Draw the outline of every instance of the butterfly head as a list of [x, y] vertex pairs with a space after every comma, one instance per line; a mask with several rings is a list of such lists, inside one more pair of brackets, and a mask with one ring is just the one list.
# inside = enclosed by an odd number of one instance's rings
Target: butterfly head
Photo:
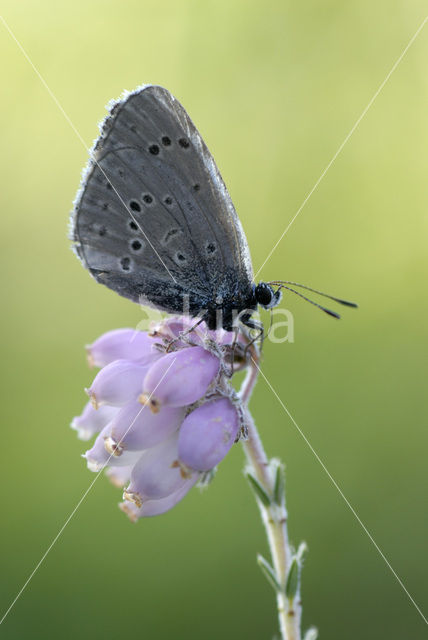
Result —
[[269, 283], [261, 282], [256, 285], [254, 289], [254, 293], [255, 299], [258, 305], [265, 309], [270, 309], [278, 305], [280, 301], [281, 297], [281, 290], [277, 289], [275, 292], [273, 288]]

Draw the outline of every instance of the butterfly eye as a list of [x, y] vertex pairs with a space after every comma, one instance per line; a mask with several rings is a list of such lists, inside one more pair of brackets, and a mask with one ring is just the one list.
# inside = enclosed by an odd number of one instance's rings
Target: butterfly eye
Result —
[[266, 283], [261, 282], [256, 286], [255, 291], [256, 302], [264, 308], [269, 309], [277, 303], [277, 299], [271, 286]]

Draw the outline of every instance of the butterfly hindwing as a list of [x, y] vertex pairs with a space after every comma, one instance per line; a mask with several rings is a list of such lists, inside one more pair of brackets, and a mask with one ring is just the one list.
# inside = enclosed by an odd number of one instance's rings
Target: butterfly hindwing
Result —
[[114, 105], [103, 124], [77, 198], [72, 223], [72, 238], [77, 252], [83, 263], [97, 280], [134, 301], [142, 301], [171, 312], [182, 311], [182, 295], [189, 294], [194, 306], [203, 306], [219, 294], [232, 296], [235, 288], [248, 289], [252, 278], [251, 263], [247, 243], [229, 195], [212, 157], [197, 130], [179, 102], [164, 88], [149, 85], [132, 93]]

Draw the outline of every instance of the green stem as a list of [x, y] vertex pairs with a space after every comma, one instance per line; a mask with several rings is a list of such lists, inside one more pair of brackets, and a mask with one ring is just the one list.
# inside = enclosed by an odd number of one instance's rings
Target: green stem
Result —
[[[258, 504], [267, 536], [274, 570], [277, 581], [281, 588], [277, 592], [277, 605], [280, 629], [283, 640], [301, 640], [301, 633], [300, 629], [301, 613], [300, 595], [298, 590], [294, 599], [289, 600], [285, 593], [285, 587], [292, 560], [292, 554], [289, 544], [287, 526], [287, 514], [284, 498], [279, 505], [272, 501], [267, 505], [257, 498]], [[268, 496], [273, 496], [275, 491], [275, 475], [267, 457], [261, 440], [253, 419], [247, 407], [257, 378], [258, 370], [258, 362], [252, 358], [252, 363], [240, 391], [240, 397], [246, 409], [246, 414], [248, 433], [248, 439], [242, 442], [251, 471]]]

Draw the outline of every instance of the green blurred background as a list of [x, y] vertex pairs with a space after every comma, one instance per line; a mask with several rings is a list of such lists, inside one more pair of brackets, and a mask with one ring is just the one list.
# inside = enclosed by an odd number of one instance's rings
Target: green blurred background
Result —
[[[426, 26], [264, 269], [260, 277], [295, 279], [358, 301], [361, 308], [337, 323], [298, 299], [285, 299], [295, 318], [295, 344], [265, 345], [264, 372], [416, 601], [426, 610], [427, 477], [426, 380], [427, 310], [426, 124], [428, 31]], [[243, 223], [256, 271], [424, 18], [427, 5], [421, 1], [284, 2], [167, 0], [67, 2], [4, 0], [1, 12], [87, 145], [91, 145], [108, 99], [147, 81], [165, 85], [183, 102], [215, 157]], [[5, 28], [0, 22], [2, 152], [1, 157], [2, 398], [2, 474], [1, 614], [9, 605], [93, 479], [80, 456], [86, 447], [67, 426], [86, 401], [83, 389], [91, 380], [82, 346], [110, 328], [136, 325], [142, 317], [138, 307], [96, 284], [71, 253], [66, 235], [68, 215], [88, 153]], [[273, 593], [256, 566], [256, 552], [268, 553], [255, 503], [242, 475], [243, 453], [237, 445], [221, 466], [213, 485], [201, 495], [195, 490], [171, 513], [132, 525], [116, 507], [120, 492], [100, 477], [2, 625], [4, 638], [121, 638], [129, 635], [157, 639], [272, 638], [277, 630]], [[426, 638], [426, 625], [265, 383], [260, 379], [251, 405], [268, 451], [286, 461], [290, 534], [293, 541], [306, 540], [310, 549], [303, 575], [304, 627], [318, 625], [321, 639]]]

